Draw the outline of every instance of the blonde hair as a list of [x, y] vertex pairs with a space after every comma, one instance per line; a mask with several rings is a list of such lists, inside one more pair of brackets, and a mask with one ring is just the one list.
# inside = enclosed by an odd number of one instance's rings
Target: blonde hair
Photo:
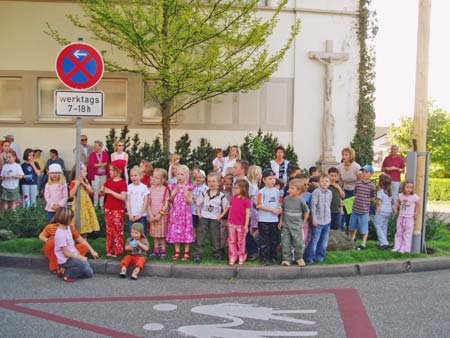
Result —
[[183, 171], [189, 176], [190, 172], [189, 168], [187, 167], [189, 166], [183, 165], [178, 165], [177, 169], [177, 173]]
[[[235, 145], [233, 145], [230, 147], [230, 151], [231, 153], [231, 149], [235, 148], [237, 151], [236, 160], [241, 160], [241, 154], [239, 146]], [[229, 157], [229, 152], [228, 155]]]
[[356, 154], [354, 149], [350, 147], [344, 147], [341, 152], [341, 156], [345, 152], [349, 153], [349, 159], [350, 163], [354, 162], [356, 157]]
[[[66, 179], [63, 173], [49, 173], [48, 176], [48, 180], [47, 184], [51, 185], [52, 184], [66, 184]], [[51, 177], [52, 174], [58, 174], [59, 176], [59, 177], [58, 181], [53, 181]]]
[[124, 144], [124, 141], [120, 139], [118, 141], [117, 139], [114, 143], [114, 150], [117, 151], [117, 145], [120, 143]]
[[297, 178], [289, 181], [289, 186], [293, 186], [299, 190], [301, 194], [307, 191], [308, 183], [308, 182], [306, 178]]
[[143, 174], [150, 175], [152, 175], [154, 170], [154, 169], [152, 165], [149, 161], [145, 160], [141, 160], [140, 165], [143, 165], [144, 169], [141, 169]]
[[163, 179], [164, 180], [163, 184], [164, 183], [168, 180], [168, 174], [166, 170], [161, 168], [155, 168], [153, 172], [153, 176], [155, 173], [159, 173]]
[[56, 223], [63, 224], [69, 226], [74, 216], [72, 209], [66, 207], [62, 207], [57, 210], [55, 215], [52, 220], [51, 223]]
[[140, 175], [141, 179], [143, 175], [143, 172], [141, 168], [138, 166], [137, 165], [133, 166], [130, 170], [130, 176], [133, 171], [137, 173], [139, 177]]
[[170, 164], [175, 164], [175, 160], [178, 159], [179, 159], [180, 161], [181, 157], [179, 154], [175, 153], [173, 154], [171, 154], [170, 157]]
[[255, 165], [251, 165], [248, 169], [247, 176], [248, 180], [253, 184], [259, 184], [259, 177], [262, 173], [262, 168], [259, 166]]

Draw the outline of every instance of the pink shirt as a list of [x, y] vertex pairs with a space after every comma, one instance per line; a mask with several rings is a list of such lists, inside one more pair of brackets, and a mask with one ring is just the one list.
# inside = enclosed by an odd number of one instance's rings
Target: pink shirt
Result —
[[231, 207], [229, 215], [228, 220], [229, 223], [235, 225], [240, 225], [244, 226], [245, 225], [246, 215], [246, 209], [250, 209], [251, 207], [251, 202], [250, 198], [246, 199], [242, 199], [236, 196], [233, 196], [230, 202]]
[[400, 194], [399, 195], [399, 216], [412, 217], [414, 216], [417, 205], [420, 200], [419, 196], [415, 194], [411, 195], [405, 195], [402, 193]]
[[55, 233], [54, 242], [54, 252], [58, 262], [58, 264], [63, 264], [67, 262], [68, 258], [63, 253], [62, 248], [65, 247], [74, 255], [79, 255], [79, 253], [75, 246], [73, 238], [70, 228], [71, 227], [67, 227], [65, 231], [59, 227], [58, 228]]
[[56, 211], [52, 209], [52, 205], [56, 204], [61, 207], [65, 207], [67, 202], [68, 196], [68, 189], [66, 184], [52, 184], [48, 183], [45, 185], [44, 196], [46, 203], [45, 210], [52, 212]]

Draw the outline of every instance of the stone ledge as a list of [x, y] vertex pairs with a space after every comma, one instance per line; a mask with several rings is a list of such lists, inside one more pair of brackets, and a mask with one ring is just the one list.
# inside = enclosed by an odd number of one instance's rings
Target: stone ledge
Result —
[[362, 263], [356, 265], [358, 269], [360, 275], [388, 274], [402, 273], [410, 271], [410, 265], [409, 261], [381, 261], [383, 262]]
[[411, 269], [412, 272], [427, 271], [431, 270], [450, 269], [450, 258], [448, 257], [435, 257], [437, 258], [429, 259], [423, 258], [419, 259], [415, 259], [410, 261]]

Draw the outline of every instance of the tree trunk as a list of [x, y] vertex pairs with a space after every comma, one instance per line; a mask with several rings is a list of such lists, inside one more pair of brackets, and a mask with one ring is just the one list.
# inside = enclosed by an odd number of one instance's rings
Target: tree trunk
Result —
[[169, 154], [170, 152], [170, 122], [171, 104], [167, 103], [162, 105], [162, 133], [163, 149], [164, 153]]

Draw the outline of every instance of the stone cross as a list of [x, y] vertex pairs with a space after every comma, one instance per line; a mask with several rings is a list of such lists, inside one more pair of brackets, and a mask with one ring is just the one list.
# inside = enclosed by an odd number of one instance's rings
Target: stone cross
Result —
[[333, 156], [334, 136], [334, 131], [335, 121], [332, 110], [332, 102], [333, 94], [332, 96], [333, 82], [333, 68], [335, 65], [348, 60], [348, 53], [339, 53], [333, 52], [333, 40], [326, 40], [326, 52], [310, 51], [308, 54], [309, 58], [317, 61], [325, 65], [325, 84], [324, 107], [322, 137], [322, 152], [319, 164], [321, 165], [322, 170], [326, 170], [326, 167], [332, 166], [337, 164], [336, 158]]

